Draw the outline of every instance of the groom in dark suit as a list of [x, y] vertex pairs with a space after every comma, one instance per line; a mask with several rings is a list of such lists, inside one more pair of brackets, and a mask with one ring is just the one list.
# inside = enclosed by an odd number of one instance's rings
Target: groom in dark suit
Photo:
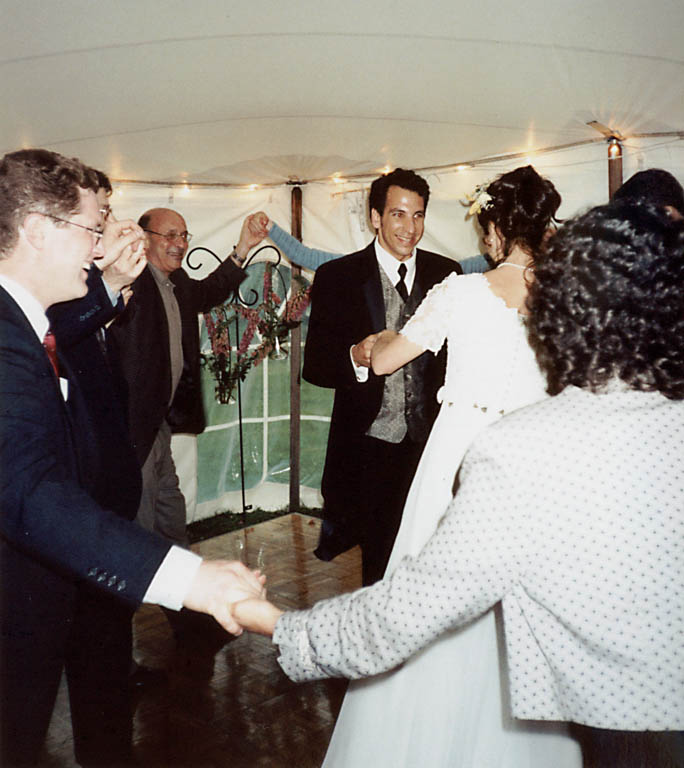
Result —
[[311, 312], [303, 369], [304, 378], [315, 385], [336, 389], [322, 484], [325, 514], [316, 556], [327, 561], [358, 543], [362, 549], [363, 585], [371, 584], [382, 577], [398, 530], [405, 499], [438, 408], [436, 393], [444, 379], [444, 357], [426, 353], [390, 376], [376, 376], [370, 369], [370, 353], [378, 333], [385, 328], [400, 330], [432, 286], [442, 281], [449, 273], [462, 271], [456, 262], [433, 253], [415, 249], [422, 236], [429, 193], [428, 183], [414, 172], [398, 169], [372, 182], [369, 199], [370, 217], [378, 237], [364, 249], [320, 266], [313, 282]]

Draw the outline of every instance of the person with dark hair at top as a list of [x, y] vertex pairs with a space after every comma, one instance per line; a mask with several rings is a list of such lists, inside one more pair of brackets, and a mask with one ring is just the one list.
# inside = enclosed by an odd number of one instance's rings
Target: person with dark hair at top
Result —
[[[48, 307], [87, 295], [87, 274], [94, 259], [104, 257], [102, 216], [96, 195], [98, 184], [94, 173], [80, 162], [46, 150], [32, 149], [11, 153], [0, 159], [0, 465], [3, 474], [0, 489], [0, 762], [4, 767], [38, 763], [62, 671], [83, 675], [86, 662], [97, 670], [110, 662], [106, 647], [91, 650], [99, 656], [83, 659], [78, 651], [82, 623], [77, 619], [83, 593], [91, 590], [132, 609], [142, 602], [156, 603], [177, 611], [183, 606], [212, 615], [230, 632], [241, 632], [228, 611], [230, 602], [262, 591], [261, 579], [239, 563], [206, 560], [170, 544], [96, 502], [86, 491], [94, 462], [100, 459], [96, 433], [91, 431], [89, 403], [81, 382], [49, 332]], [[122, 765], [131, 755], [113, 752], [83, 755], [83, 764]]]
[[[535, 275], [527, 299], [530, 342], [555, 396], [518, 410], [483, 431], [467, 451], [460, 470], [458, 491], [436, 531], [418, 554], [404, 558], [381, 582], [367, 589], [318, 603], [310, 610], [284, 613], [264, 600], [235, 604], [234, 617], [246, 628], [271, 634], [280, 651], [279, 663], [293, 680], [305, 680], [333, 676], [360, 677], [379, 673], [433, 649], [436, 637], [468, 631], [479, 615], [501, 602], [505, 636], [501, 636], [502, 669], [508, 670], [502, 711], [533, 732], [555, 721], [568, 722], [581, 747], [585, 768], [683, 768], [684, 760], [684, 682], [681, 660], [684, 613], [684, 454], [684, 224], [649, 204], [611, 203], [566, 222], [535, 257]], [[400, 700], [385, 698], [385, 714], [397, 743], [394, 766], [446, 765], [464, 768], [562, 765], [560, 750], [543, 756], [543, 741], [530, 740], [528, 753], [485, 758], [488, 734], [479, 732], [481, 688], [464, 679], [463, 706], [441, 712], [438, 697], [443, 686], [460, 685], [451, 676], [451, 665], [481, 667], [478, 654], [460, 660], [452, 655], [444, 661], [445, 682], [434, 681], [430, 697], [409, 689]], [[402, 719], [402, 710], [417, 701], [427, 731], [451, 726], [456, 739], [470, 738], [464, 725], [473, 727], [483, 743], [448, 762], [411, 752], [417, 730]], [[382, 756], [369, 745], [367, 765], [383, 766]]]
[[672, 174], [662, 169], [648, 169], [636, 173], [620, 186], [613, 196], [614, 200], [649, 202], [665, 208], [669, 215], [675, 218], [684, 218], [684, 190], [679, 182]]
[[406, 494], [437, 411], [436, 392], [444, 376], [443, 356], [422, 355], [409, 367], [394, 376], [378, 376], [370, 370], [370, 352], [380, 330], [400, 327], [411, 315], [429, 289], [452, 272], [461, 272], [457, 262], [416, 248], [422, 236], [429, 193], [427, 181], [411, 171], [398, 169], [373, 181], [369, 197], [370, 217], [378, 237], [364, 249], [318, 267], [311, 293], [311, 312], [304, 357], [303, 377], [312, 384], [336, 390], [321, 488], [324, 501], [324, 519], [316, 555], [326, 561], [359, 543], [362, 550], [362, 583], [370, 584], [382, 577], [398, 527]]
[[[508, 172], [476, 191], [474, 207], [494, 269], [485, 274], [451, 275], [431, 289], [402, 330], [381, 331], [370, 355], [373, 372], [387, 376], [422, 354], [437, 355], [446, 340], [448, 353], [445, 381], [437, 396], [441, 406], [409, 490], [387, 570], [390, 574], [406, 554], [417, 554], [434, 531], [452, 497], [455, 477], [463, 454], [476, 435], [503, 414], [545, 397], [545, 381], [526, 338], [525, 302], [535, 260], [562, 200], [554, 185], [528, 165]], [[564, 749], [576, 747], [557, 734], [541, 736], [510, 727], [502, 720], [494, 612], [488, 612], [465, 632], [445, 637], [394, 673], [360, 684], [351, 683], [329, 748], [326, 765], [354, 766], [368, 762], [381, 765], [413, 764], [421, 754], [429, 765], [458, 765], [465, 754], [473, 754], [473, 765], [495, 764], [505, 754], [514, 766], [538, 738], [544, 741], [539, 754], [558, 751], [556, 766], [573, 766], [572, 753], [566, 762]], [[452, 713], [466, 709], [466, 700], [478, 714], [477, 723], [466, 719], [454, 727]], [[397, 724], [412, 735], [408, 759], [394, 732]], [[373, 742], [351, 736], [362, 720], [367, 723]], [[388, 719], [382, 701], [402, 701], [401, 710]], [[426, 720], [422, 702], [430, 699], [438, 713]]]

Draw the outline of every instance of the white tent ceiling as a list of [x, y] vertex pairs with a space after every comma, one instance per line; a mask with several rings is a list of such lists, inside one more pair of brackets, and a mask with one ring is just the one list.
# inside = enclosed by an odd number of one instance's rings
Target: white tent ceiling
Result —
[[491, 0], [387, 0], [338, 2], [303, 0], [290, 4], [267, 0], [117, 0], [3, 0], [0, 64], [0, 99], [3, 105], [0, 148], [3, 153], [23, 146], [44, 146], [78, 157], [120, 179], [246, 184], [375, 172], [384, 166], [431, 167], [601, 138], [584, 123], [595, 118], [627, 135], [684, 131], [684, 2], [680, 0], [526, 0], [521, 4]]

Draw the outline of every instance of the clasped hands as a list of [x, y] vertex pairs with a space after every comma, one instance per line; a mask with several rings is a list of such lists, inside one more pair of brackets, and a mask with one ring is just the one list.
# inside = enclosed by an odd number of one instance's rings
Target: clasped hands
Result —
[[103, 236], [103, 243], [104, 255], [95, 259], [95, 263], [102, 273], [103, 278], [109, 287], [114, 293], [123, 292], [126, 299], [129, 287], [143, 271], [147, 263], [146, 254], [146, 235], [139, 225], [131, 220], [124, 220], [118, 221], [110, 214], [105, 225]]
[[204, 560], [201, 564], [184, 601], [184, 607], [212, 615], [221, 626], [232, 634], [240, 635], [244, 629], [265, 634], [272, 634], [275, 623], [282, 612], [266, 600], [265, 582], [267, 578], [259, 571], [253, 571], [239, 561], [212, 560]]

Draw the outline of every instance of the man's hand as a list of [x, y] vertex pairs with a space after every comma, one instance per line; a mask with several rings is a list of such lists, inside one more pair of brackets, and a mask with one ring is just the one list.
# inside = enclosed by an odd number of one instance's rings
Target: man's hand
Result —
[[238, 244], [236, 247], [237, 256], [240, 261], [244, 261], [250, 250], [260, 243], [268, 235], [270, 228], [270, 222], [267, 215], [263, 212], [257, 212], [246, 217], [243, 223]]
[[371, 352], [378, 338], [379, 334], [371, 334], [351, 348], [352, 358], [357, 366], [371, 367]]
[[272, 635], [277, 621], [283, 612], [270, 602], [264, 599], [248, 599], [235, 603], [232, 607], [232, 614], [234, 619], [244, 628], [250, 631], [269, 636]]
[[147, 261], [145, 255], [145, 235], [142, 229], [132, 220], [115, 221], [109, 218], [104, 231], [103, 240], [105, 254], [102, 258], [95, 261], [97, 267], [102, 271], [104, 279], [112, 291], [117, 292], [134, 282], [146, 266]]
[[231, 613], [231, 607], [236, 602], [252, 598], [261, 599], [265, 598], [265, 577], [258, 572], [252, 572], [243, 564], [237, 561], [205, 560], [200, 566], [196, 576], [184, 601], [184, 607], [211, 615], [230, 633], [237, 635], [242, 634], [242, 627], [236, 622]]

